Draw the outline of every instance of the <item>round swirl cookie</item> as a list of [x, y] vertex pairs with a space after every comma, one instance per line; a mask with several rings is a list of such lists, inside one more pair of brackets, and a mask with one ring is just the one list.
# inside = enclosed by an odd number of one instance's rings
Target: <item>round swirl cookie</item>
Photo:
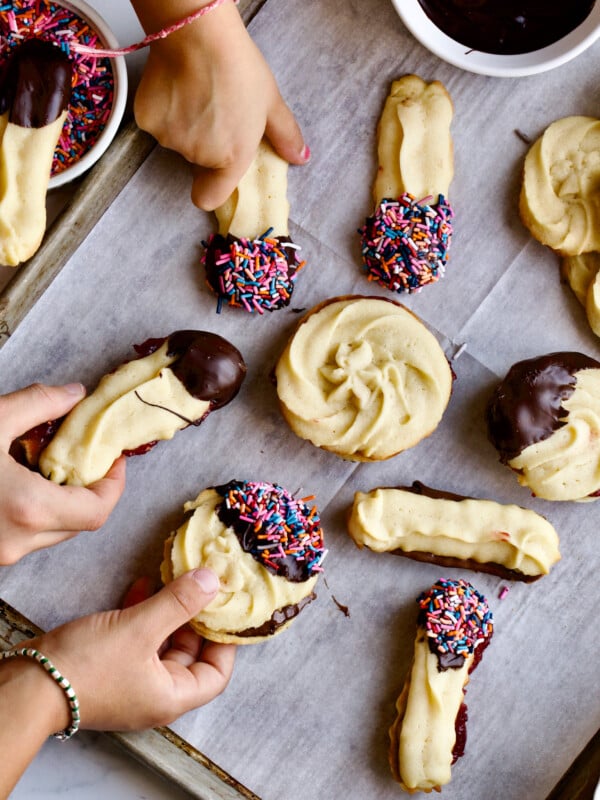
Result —
[[536, 496], [553, 501], [596, 500], [600, 494], [600, 361], [576, 352], [557, 352], [519, 362], [513, 365], [490, 399], [486, 411], [489, 438], [499, 452], [501, 461], [516, 472], [521, 485], [529, 487]]
[[600, 177], [600, 119], [582, 116], [571, 116], [554, 121], [532, 146], [525, 159], [519, 209], [522, 221], [536, 239], [564, 255], [571, 255], [600, 250], [600, 206], [597, 200], [597, 188]]
[[350, 460], [373, 461], [385, 460], [415, 445], [437, 427], [450, 398], [453, 376], [449, 363], [437, 340], [416, 315], [394, 300], [356, 295], [333, 298], [313, 308], [300, 323], [279, 359], [274, 374], [282, 415], [296, 434], [318, 446]]
[[314, 589], [326, 554], [320, 520], [316, 507], [307, 506], [308, 498], [297, 500], [278, 484], [232, 480], [227, 484], [203, 490], [195, 500], [185, 504], [185, 519], [178, 529], [167, 538], [161, 572], [163, 581], [167, 583], [187, 571], [201, 566], [213, 569], [219, 577], [221, 586], [216, 598], [190, 622], [191, 626], [201, 635], [209, 640], [226, 643], [249, 644], [261, 642], [286, 629], [303, 608], [315, 598]]

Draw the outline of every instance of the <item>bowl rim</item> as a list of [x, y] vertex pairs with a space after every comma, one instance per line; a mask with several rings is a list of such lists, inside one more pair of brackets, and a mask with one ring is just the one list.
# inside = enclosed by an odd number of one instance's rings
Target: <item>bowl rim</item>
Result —
[[[111, 62], [114, 83], [112, 108], [107, 123], [93, 146], [80, 158], [58, 174], [50, 177], [48, 189], [55, 189], [78, 178], [96, 163], [109, 147], [116, 134], [124, 114], [127, 100], [128, 80], [126, 64], [124, 56], [111, 57]], [[100, 36], [105, 46], [112, 50], [120, 46], [114, 33], [104, 18], [84, 0], [54, 0], [85, 19]]]
[[399, 16], [413, 36], [434, 54], [453, 65], [469, 72], [496, 77], [518, 77], [531, 75], [550, 70], [570, 61], [594, 43], [600, 35], [600, 2], [596, 2], [587, 17], [572, 31], [555, 42], [543, 48], [527, 53], [511, 55], [494, 54], [473, 50], [451, 38], [437, 27], [426, 14], [418, 0], [390, 0]]

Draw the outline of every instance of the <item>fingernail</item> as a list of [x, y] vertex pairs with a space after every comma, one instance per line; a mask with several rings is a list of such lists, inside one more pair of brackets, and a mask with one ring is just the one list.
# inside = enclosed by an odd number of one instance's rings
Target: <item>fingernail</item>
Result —
[[310, 159], [311, 155], [311, 151], [308, 145], [304, 145], [304, 146], [301, 152], [301, 157], [304, 162], [308, 162]]
[[213, 594], [218, 591], [220, 584], [218, 577], [211, 569], [197, 569], [193, 571], [193, 577], [200, 586], [203, 592], [207, 594]]
[[77, 396], [83, 396], [86, 391], [84, 386], [80, 383], [71, 383], [63, 386], [64, 391], [69, 394]]

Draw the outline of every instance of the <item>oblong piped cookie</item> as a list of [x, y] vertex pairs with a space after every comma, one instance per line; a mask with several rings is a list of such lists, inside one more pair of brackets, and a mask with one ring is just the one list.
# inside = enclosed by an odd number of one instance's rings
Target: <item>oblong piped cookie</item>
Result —
[[478, 571], [490, 572], [505, 578], [532, 581], [548, 573], [551, 567], [560, 559], [558, 535], [550, 522], [536, 512], [513, 505], [504, 505], [491, 500], [468, 498], [431, 489], [416, 481], [412, 487], [378, 488], [366, 493], [356, 492], [347, 525], [349, 534], [359, 547], [366, 547], [376, 552], [393, 552], [419, 560], [450, 567], [464, 567]]

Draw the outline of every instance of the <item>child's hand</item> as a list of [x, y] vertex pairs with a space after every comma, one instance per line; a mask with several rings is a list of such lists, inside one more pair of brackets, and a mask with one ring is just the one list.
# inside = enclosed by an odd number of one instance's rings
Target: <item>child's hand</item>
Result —
[[308, 160], [309, 152], [293, 114], [282, 98], [273, 75], [259, 50], [251, 39], [235, 6], [229, 1], [169, 36], [152, 44], [149, 56], [135, 100], [135, 115], [139, 126], [154, 135], [161, 145], [177, 151], [195, 167], [191, 200], [204, 210], [213, 210], [228, 198], [250, 165], [262, 136], [266, 136], [280, 156], [294, 164], [303, 164]]
[[25, 555], [35, 550], [53, 545], [72, 537], [82, 530], [96, 530], [102, 526], [115, 506], [125, 487], [125, 466], [123, 457], [117, 460], [105, 478], [85, 488], [81, 487], [59, 486], [19, 464], [8, 453], [13, 440], [38, 424], [62, 417], [85, 395], [85, 388], [78, 383], [60, 387], [35, 384], [24, 389], [0, 397], [0, 565], [13, 564]]
[[[145, 586], [135, 594], [133, 604], [121, 610], [96, 613], [66, 624], [28, 643], [47, 656], [72, 685], [80, 704], [82, 728], [102, 730], [133, 730], [168, 724], [189, 710], [207, 703], [224, 690], [233, 671], [236, 646], [205, 641], [185, 624], [213, 599], [218, 590], [219, 580], [211, 570], [199, 569], [185, 574], [169, 584], [156, 594], [140, 602], [140, 598], [149, 592]], [[53, 721], [56, 730], [65, 728], [70, 722], [70, 714], [62, 690], [54, 691], [56, 714]]]

